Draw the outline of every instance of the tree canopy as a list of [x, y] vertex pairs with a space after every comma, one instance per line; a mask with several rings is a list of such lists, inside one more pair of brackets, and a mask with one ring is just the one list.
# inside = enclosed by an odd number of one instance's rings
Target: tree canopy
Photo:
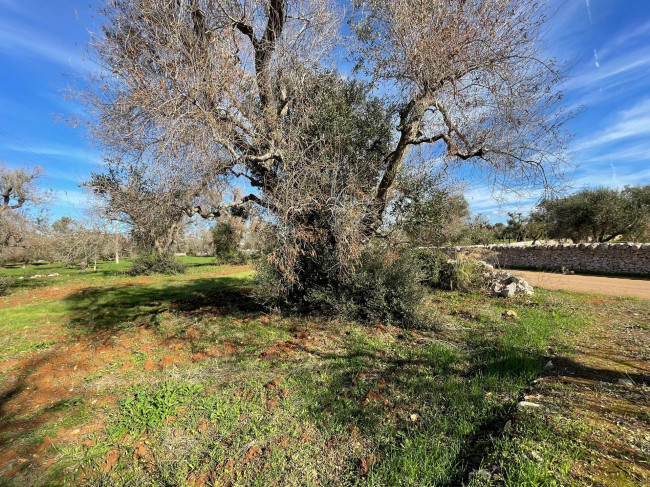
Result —
[[650, 185], [640, 187], [627, 186], [620, 190], [607, 188], [585, 189], [564, 198], [546, 199], [540, 202], [534, 216], [545, 224], [549, 236], [553, 238], [568, 238], [576, 242], [588, 241], [597, 242], [608, 242], [620, 236], [630, 240], [643, 240], [650, 237], [649, 227], [650, 223]]
[[[341, 2], [322, 0], [115, 0], [103, 2], [104, 27], [90, 45], [101, 68], [81, 95], [91, 108], [90, 129], [110, 163], [120, 168], [142, 163], [171, 178], [180, 172], [219, 187], [245, 183], [252, 190], [239, 199], [219, 202], [210, 207], [192, 205], [193, 212], [210, 217], [229, 207], [254, 204], [271, 220], [279, 235], [270, 259], [283, 273], [285, 286], [300, 285], [301, 259], [320, 253], [325, 245], [335, 254], [335, 265], [343, 268], [358, 257], [365, 244], [385, 230], [403, 173], [414, 166], [432, 173], [456, 164], [470, 164], [488, 171], [495, 183], [505, 186], [551, 184], [561, 168], [567, 135], [563, 128], [567, 115], [560, 105], [560, 67], [539, 47], [545, 19], [544, 3], [525, 0], [356, 0], [347, 5], [352, 35], [345, 38], [342, 24], [346, 16]], [[334, 59], [344, 53], [357, 60], [358, 69], [346, 78], [328, 69]]]

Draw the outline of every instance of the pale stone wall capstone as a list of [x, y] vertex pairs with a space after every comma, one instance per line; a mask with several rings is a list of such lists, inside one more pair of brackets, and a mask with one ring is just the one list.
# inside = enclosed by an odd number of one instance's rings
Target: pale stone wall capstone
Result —
[[650, 244], [616, 243], [603, 243], [599, 244], [570, 244], [520, 246], [510, 245], [499, 245], [444, 248], [443, 251], [464, 252], [476, 251], [480, 249], [490, 250], [486, 254], [485, 260], [494, 265], [504, 268], [510, 267], [554, 271], [558, 271], [564, 268], [570, 271], [579, 272], [589, 272], [615, 274], [631, 274], [645, 276], [650, 276]]

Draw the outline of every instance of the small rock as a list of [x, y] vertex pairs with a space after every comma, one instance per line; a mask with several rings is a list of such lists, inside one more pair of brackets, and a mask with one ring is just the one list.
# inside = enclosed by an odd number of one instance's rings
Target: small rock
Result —
[[502, 317], [516, 319], [518, 318], [518, 314], [513, 310], [507, 310], [502, 313]]
[[527, 401], [522, 401], [518, 403], [518, 405], [519, 409], [523, 409], [528, 408], [533, 409], [537, 409], [542, 408], [540, 404]]
[[513, 429], [511, 420], [508, 420], [505, 424], [503, 428], [503, 432], [506, 433], [510, 433], [512, 430]]
[[552, 368], [554, 365], [552, 361], [550, 360], [546, 363], [545, 367], [548, 368]]
[[619, 378], [617, 382], [620, 385], [629, 386], [633, 386], [634, 384], [634, 383], [631, 379], [623, 378]]
[[511, 297], [515, 295], [517, 291], [517, 286], [515, 283], [511, 283], [503, 287], [499, 293], [500, 296], [507, 298]]

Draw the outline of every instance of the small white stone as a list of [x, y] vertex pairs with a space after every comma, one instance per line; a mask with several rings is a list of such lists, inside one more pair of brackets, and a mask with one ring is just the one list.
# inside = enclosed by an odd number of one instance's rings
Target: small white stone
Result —
[[528, 408], [533, 409], [537, 409], [542, 408], [540, 404], [527, 401], [522, 401], [518, 403], [518, 405], [519, 409], [523, 409]]

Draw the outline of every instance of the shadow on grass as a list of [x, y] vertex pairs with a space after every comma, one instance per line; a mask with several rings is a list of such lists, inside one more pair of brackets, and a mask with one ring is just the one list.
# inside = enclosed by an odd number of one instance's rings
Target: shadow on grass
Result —
[[[310, 354], [315, 360], [312, 365], [286, 369], [298, 382], [307, 385], [295, 393], [302, 395], [305, 414], [323, 430], [344, 435], [351, 424], [372, 440], [383, 461], [369, 473], [377, 485], [421, 485], [425, 479], [431, 485], [462, 485], [490, 454], [505, 422], [513, 413], [527, 382], [543, 373], [546, 357], [522, 346], [513, 346], [498, 339], [480, 338], [467, 343], [464, 350], [434, 342], [423, 345], [410, 343], [411, 335], [405, 331], [401, 344], [383, 350], [359, 337], [348, 336], [336, 352], [323, 352], [311, 346], [303, 346], [300, 351]], [[250, 296], [248, 279], [234, 275], [167, 283], [89, 288], [64, 299], [70, 314], [70, 328], [88, 335], [85, 340], [101, 340], [104, 334], [144, 325], [158, 327], [160, 312], [221, 315], [260, 314], [263, 309]], [[3, 416], [3, 405], [21, 391], [34, 367], [25, 366], [13, 387], [0, 395], [0, 422], [19, 420], [17, 416]], [[592, 375], [595, 371], [573, 365], [574, 373]], [[72, 399], [65, 397], [54, 408], [67, 407]], [[350, 470], [358, 469], [357, 459], [350, 458]], [[0, 443], [0, 450], [10, 447], [9, 443]], [[36, 429], [36, 425], [25, 424], [20, 427]]]
[[217, 316], [236, 313], [262, 312], [262, 307], [253, 300], [247, 287], [251, 282], [246, 278], [227, 276], [221, 276], [214, 278], [203, 278], [171, 284], [147, 285], [132, 284], [107, 287], [87, 288], [65, 298], [70, 313], [69, 326], [75, 330], [83, 332], [114, 331], [128, 328], [136, 324], [157, 327], [159, 314], [163, 312], [197, 312], [204, 309]]
[[[343, 353], [316, 354], [321, 368], [327, 371], [327, 381], [320, 386], [311, 387], [306, 399], [311, 417], [325, 427], [346, 432], [346, 426], [353, 425], [380, 447], [376, 452], [383, 460], [371, 473], [368, 483], [380, 485], [420, 485], [425, 478], [433, 485], [464, 485], [493, 450], [495, 438], [501, 435], [505, 423], [513, 414], [526, 382], [542, 372], [545, 358], [513, 348], [503, 348], [496, 352], [491, 346], [470, 354], [472, 364], [469, 369], [463, 369], [462, 363], [468, 359], [466, 352], [441, 345], [424, 346], [404, 357], [381, 355], [353, 344]], [[308, 369], [300, 380], [307, 382], [314, 373]], [[509, 400], [496, 399], [510, 396]]]

